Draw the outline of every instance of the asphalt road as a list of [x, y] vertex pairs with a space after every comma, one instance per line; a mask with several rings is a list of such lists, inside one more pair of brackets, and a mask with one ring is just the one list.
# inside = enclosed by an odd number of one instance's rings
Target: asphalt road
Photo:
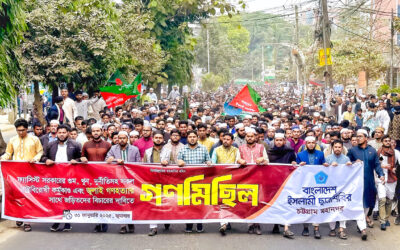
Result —
[[[362, 241], [356, 230], [355, 222], [348, 222], [347, 234], [350, 237], [346, 240], [328, 236], [329, 228], [327, 224], [321, 225], [321, 233], [323, 237], [320, 241], [312, 238], [312, 229], [310, 237], [301, 237], [302, 225], [291, 226], [297, 237], [293, 240], [286, 239], [279, 235], [271, 235], [272, 225], [262, 225], [263, 235], [248, 235], [246, 224], [233, 224], [233, 229], [225, 237], [219, 234], [217, 224], [206, 224], [204, 233], [183, 234], [184, 225], [171, 225], [171, 229], [167, 232], [162, 231], [163, 226], [159, 226], [159, 234], [153, 237], [147, 236], [148, 230], [148, 225], [137, 225], [135, 234], [122, 235], [118, 234], [119, 225], [112, 225], [107, 233], [92, 233], [93, 225], [87, 224], [73, 224], [72, 232], [49, 232], [49, 224], [34, 224], [32, 232], [26, 233], [16, 227], [14, 222], [5, 222], [8, 226], [0, 234], [0, 249], [85, 249], [202, 249], [308, 249], [324, 249], [400, 249], [400, 226], [392, 225], [384, 232], [379, 229], [377, 222], [373, 229], [368, 229], [368, 241]], [[389, 218], [393, 224], [394, 217]]]

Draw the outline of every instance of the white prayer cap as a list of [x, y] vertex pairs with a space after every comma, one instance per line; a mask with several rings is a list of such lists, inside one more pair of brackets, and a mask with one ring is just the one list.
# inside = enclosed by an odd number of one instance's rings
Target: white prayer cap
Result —
[[220, 123], [219, 126], [219, 128], [227, 128], [227, 123]]
[[134, 130], [132, 131], [131, 131], [129, 135], [131, 136], [129, 137], [135, 136], [139, 136], [139, 132], [135, 130]]
[[210, 107], [209, 106], [205, 106], [204, 109], [210, 109]]
[[156, 111], [156, 108], [155, 107], [151, 107], [150, 106], [149, 111], [152, 112]]
[[171, 121], [172, 123], [173, 119], [174, 118], [170, 117], [166, 119], [168, 120], [166, 121]]
[[277, 139], [281, 139], [285, 138], [285, 135], [282, 133], [276, 133], [274, 138]]
[[[129, 136], [127, 132], [125, 131], [121, 131], [118, 133], [118, 137], [120, 135], [124, 135], [128, 137], [129, 139]], [[133, 132], [133, 131], [132, 130], [132, 132]]]
[[340, 134], [345, 133], [349, 131], [350, 130], [346, 128], [342, 128], [344, 129], [341, 129]]
[[92, 124], [91, 127], [92, 129], [97, 128], [102, 129], [102, 126], [100, 124], [96, 123], [94, 124]]
[[235, 128], [238, 129], [239, 129], [244, 127], [243, 123], [239, 123], [237, 124], [236, 124]]
[[150, 91], [153, 91], [155, 89], [151, 88], [150, 87]]
[[144, 126], [152, 127], [151, 126], [151, 125], [149, 121], [148, 120], [144, 120]]
[[313, 115], [315, 117], [319, 117], [320, 115], [320, 113], [318, 112], [314, 112]]
[[360, 133], [364, 134], [367, 138], [369, 135], [367, 131], [368, 130], [362, 129], [358, 129], [357, 132], [357, 134]]
[[286, 117], [288, 114], [286, 112], [282, 112], [281, 115], [282, 117]]
[[279, 120], [273, 120], [271, 123], [272, 125], [275, 124], [279, 123]]
[[317, 139], [313, 136], [307, 136], [305, 139], [306, 142], [315, 142], [316, 140]]
[[246, 115], [245, 114], [244, 119], [252, 119], [252, 116], [250, 115]]
[[168, 128], [173, 129], [177, 128], [173, 125], [171, 124], [170, 124], [168, 124]]
[[255, 129], [249, 127], [245, 127], [245, 132], [246, 134], [251, 133], [257, 134], [256, 133]]
[[59, 125], [60, 124], [58, 120], [52, 120], [51, 119], [50, 124]]
[[132, 113], [136, 112], [140, 112], [140, 110], [136, 109], [132, 109], [131, 111]]
[[305, 107], [309, 107], [309, 104], [306, 103], [302, 106]]
[[88, 93], [84, 92], [81, 94], [84, 96], [89, 96]]

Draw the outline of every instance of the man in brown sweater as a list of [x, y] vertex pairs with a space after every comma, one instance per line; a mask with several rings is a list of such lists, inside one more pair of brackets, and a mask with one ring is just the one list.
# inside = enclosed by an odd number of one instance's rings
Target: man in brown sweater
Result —
[[[83, 145], [82, 152], [81, 162], [86, 163], [89, 161], [105, 161], [105, 160], [107, 153], [111, 147], [110, 143], [105, 141], [101, 138], [102, 132], [102, 130], [101, 125], [97, 124], [93, 124], [91, 127], [92, 131], [92, 135], [93, 139], [89, 141], [88, 141]], [[94, 232], [107, 232], [108, 228], [108, 224], [99, 224], [95, 226]]]

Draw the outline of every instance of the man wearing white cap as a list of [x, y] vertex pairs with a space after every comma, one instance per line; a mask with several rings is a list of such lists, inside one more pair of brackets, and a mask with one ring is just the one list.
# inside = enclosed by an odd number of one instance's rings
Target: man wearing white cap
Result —
[[352, 162], [363, 162], [364, 170], [364, 181], [363, 202], [364, 210], [366, 217], [365, 219], [359, 220], [358, 219], [357, 224], [361, 233], [362, 240], [367, 240], [366, 223], [368, 223], [368, 226], [372, 227], [373, 223], [367, 215], [370, 208], [372, 209], [375, 205], [375, 203], [377, 192], [375, 182], [374, 170], [383, 184], [385, 181], [385, 177], [382, 169], [380, 163], [378, 155], [375, 149], [371, 146], [367, 144], [368, 140], [368, 132], [364, 129], [358, 129], [357, 132], [357, 138], [358, 146], [350, 149], [347, 155]]
[[129, 135], [129, 141], [131, 145], [134, 145], [135, 141], [139, 139], [139, 132], [135, 130], [134, 130], [130, 132]]
[[[273, 147], [268, 151], [268, 157], [271, 163], [295, 164], [296, 164], [296, 155], [294, 151], [291, 147], [286, 145], [286, 141], [285, 136], [283, 133], [276, 133], [275, 135]], [[287, 238], [292, 239], [294, 238], [294, 233], [290, 231], [289, 226], [290, 225], [285, 225], [284, 228], [283, 236]], [[275, 224], [272, 232], [275, 234], [279, 234], [279, 225]]]
[[244, 123], [240, 123], [235, 126], [236, 130], [235, 138], [234, 142], [240, 147], [242, 145], [246, 143], [245, 137], [246, 133], [245, 132], [245, 128], [243, 124]]
[[49, 143], [57, 140], [57, 129], [59, 125], [60, 124], [58, 120], [51, 120], [50, 123], [50, 133], [43, 135], [40, 139], [40, 141], [42, 145], [45, 151]]
[[[241, 159], [237, 161], [240, 165], [244, 166], [247, 164], [268, 164], [269, 161], [267, 153], [263, 145], [256, 143], [258, 139], [255, 129], [247, 127], [245, 128], [246, 136], [246, 144], [239, 147], [240, 157]], [[248, 233], [251, 234], [255, 233], [258, 235], [262, 234], [260, 224], [250, 224], [248, 229]]]
[[154, 89], [152, 88], [150, 88], [149, 91], [148, 95], [153, 102], [157, 102], [158, 99], [156, 93], [154, 93]]
[[[317, 146], [316, 138], [313, 136], [307, 136], [305, 139], [306, 150], [303, 151], [297, 154], [296, 162], [301, 166], [308, 165], [326, 165], [325, 160], [324, 154], [321, 150], [316, 150], [316, 144]], [[314, 238], [318, 239], [322, 238], [319, 230], [319, 224], [313, 224], [314, 228]], [[304, 236], [309, 236], [309, 233], [308, 224], [304, 224], [304, 228], [302, 234]]]
[[173, 86], [173, 90], [169, 93], [168, 98], [170, 100], [176, 100], [177, 97], [180, 97], [180, 93], [179, 92], [178, 87], [179, 86], [175, 85]]

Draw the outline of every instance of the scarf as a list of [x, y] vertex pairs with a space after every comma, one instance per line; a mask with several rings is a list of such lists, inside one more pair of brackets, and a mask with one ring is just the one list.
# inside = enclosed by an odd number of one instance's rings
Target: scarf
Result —
[[381, 147], [378, 151], [378, 155], [382, 155], [381, 154], [387, 157], [388, 159], [388, 163], [390, 166], [390, 168], [388, 170], [388, 176], [387, 183], [392, 183], [398, 180], [397, 179], [396, 175], [393, 173], [393, 169], [395, 168], [395, 153], [393, 149], [391, 148]]

